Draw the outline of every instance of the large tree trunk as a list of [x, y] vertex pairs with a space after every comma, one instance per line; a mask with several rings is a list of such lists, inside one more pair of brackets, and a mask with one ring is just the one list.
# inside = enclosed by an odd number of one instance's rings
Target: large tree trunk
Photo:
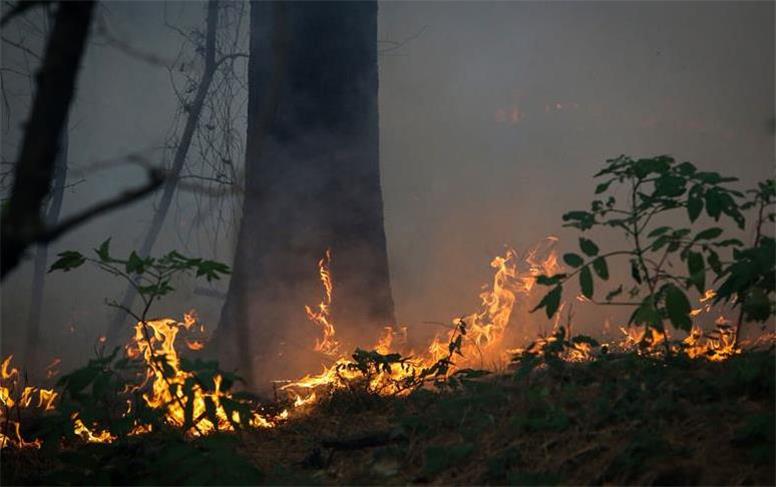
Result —
[[[390, 289], [379, 170], [377, 91], [377, 1], [359, 2], [323, 2], [253, 3], [251, 10], [251, 49], [249, 67], [248, 132], [246, 154], [246, 192], [230, 287], [220, 322], [219, 345], [222, 362], [237, 367], [253, 386], [262, 388], [269, 379], [290, 375], [309, 365], [301, 357], [309, 354], [319, 330], [306, 320], [303, 305], [318, 303], [322, 293], [316, 265], [328, 247], [333, 251], [334, 304], [333, 313], [339, 335], [346, 345], [374, 339], [377, 330], [395, 320]], [[312, 357], [316, 367], [322, 357]]]

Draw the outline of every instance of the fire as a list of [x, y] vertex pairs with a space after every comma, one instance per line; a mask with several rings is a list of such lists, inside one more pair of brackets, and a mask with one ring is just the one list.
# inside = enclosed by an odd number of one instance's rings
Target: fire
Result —
[[85, 426], [81, 419], [79, 418], [77, 413], [75, 413], [71, 418], [74, 422], [74, 433], [80, 437], [85, 441], [89, 443], [111, 443], [117, 438], [108, 431], [103, 430], [96, 433]]
[[[193, 323], [190, 315], [182, 323], [169, 319], [161, 319], [138, 323], [135, 327], [135, 336], [126, 351], [130, 358], [142, 358], [147, 365], [145, 378], [139, 388], [150, 385], [149, 390], [142, 395], [149, 407], [163, 410], [168, 423], [177, 427], [185, 427], [188, 433], [195, 435], [204, 435], [214, 431], [230, 431], [234, 429], [232, 422], [239, 423], [241, 418], [237, 410], [228, 414], [222, 403], [226, 399], [233, 400], [232, 395], [222, 389], [223, 377], [216, 373], [212, 378], [212, 384], [201, 384], [193, 373], [182, 368], [180, 358], [175, 347], [175, 341], [180, 330], [190, 328]], [[254, 412], [248, 420], [252, 425], [263, 426], [274, 426], [273, 420]], [[210, 406], [215, 412], [215, 422], [207, 413]]]
[[61, 358], [54, 358], [50, 364], [45, 367], [46, 377], [48, 380], [58, 375], [60, 371], [59, 372], [58, 366], [61, 362]]
[[21, 434], [22, 411], [26, 409], [32, 409], [36, 408], [42, 411], [50, 411], [54, 409], [54, 402], [58, 394], [50, 389], [44, 389], [28, 385], [22, 385], [19, 370], [11, 365], [13, 355], [9, 355], [0, 366], [0, 448], [11, 446], [19, 448], [40, 448], [42, 442], [38, 438], [27, 442]]
[[[479, 310], [452, 321], [448, 332], [437, 336], [420, 353], [408, 348], [407, 328], [386, 326], [371, 348], [358, 349], [350, 356], [341, 353], [343, 346], [337, 339], [331, 312], [334, 286], [329, 249], [318, 263], [318, 272], [324, 293], [321, 302], [314, 308], [305, 305], [306, 316], [321, 330], [322, 337], [315, 342], [314, 350], [327, 356], [329, 365], [323, 365], [320, 373], [307, 375], [297, 380], [276, 382], [288, 398], [279, 404], [286, 409], [274, 414], [266, 414], [244, 400], [238, 400], [225, 386], [225, 377], [215, 371], [205, 379], [185, 367], [176, 345], [197, 352], [206, 346], [204, 325], [199, 324], [194, 310], [184, 313], [182, 322], [166, 318], [138, 322], [125, 352], [127, 358], [143, 364], [139, 377], [123, 391], [138, 393], [147, 406], [161, 412], [167, 425], [183, 429], [188, 436], [199, 436], [218, 431], [233, 431], [237, 423], [256, 428], [271, 428], [288, 419], [293, 413], [317, 402], [333, 390], [359, 387], [376, 394], [403, 395], [430, 382], [445, 379], [461, 368], [497, 368], [515, 354], [538, 353], [550, 347], [562, 348], [561, 359], [568, 361], [591, 360], [595, 355], [595, 341], [572, 339], [556, 319], [552, 335], [536, 339], [526, 349], [514, 348], [515, 331], [523, 331], [516, 326], [516, 306], [532, 304], [538, 276], [564, 272], [554, 248], [558, 239], [552, 237], [521, 256], [511, 247], [489, 263], [494, 272], [492, 283], [481, 291]], [[621, 328], [625, 338], [611, 347], [653, 354], [664, 353], [664, 349], [694, 357], [721, 361], [741, 351], [736, 345], [734, 327], [721, 315], [713, 332], [705, 333], [697, 322], [682, 342], [670, 341], [666, 332], [644, 327]], [[41, 440], [27, 441], [23, 438], [18, 413], [21, 409], [36, 408], [43, 413], [56, 410], [57, 391], [21, 384], [19, 370], [12, 367], [10, 355], [0, 365], [0, 441], [3, 446], [40, 448]], [[74, 434], [89, 443], [111, 443], [118, 438], [103, 424], [85, 424], [77, 411], [70, 418]], [[710, 311], [715, 292], [708, 289], [700, 299], [699, 309], [692, 311], [694, 318]], [[152, 425], [136, 422], [128, 434], [137, 435], [152, 432]], [[45, 368], [51, 378], [61, 361], [57, 357]], [[128, 400], [124, 418], [133, 414], [133, 402]], [[239, 412], [228, 404], [243, 404]]]
[[[371, 349], [380, 356], [372, 356], [360, 349], [351, 357], [341, 356], [329, 367], [324, 366], [321, 374], [311, 374], [280, 387], [296, 395], [295, 404], [303, 405], [314, 402], [318, 388], [342, 389], [353, 381], [365, 381], [367, 390], [384, 394], [405, 394], [426, 380], [439, 377], [438, 373], [443, 370], [442, 377], [454, 372], [450, 366], [454, 354], [456, 367], [480, 367], [506, 361], [509, 354], [504, 341], [514, 308], [519, 298], [526, 299], [534, 288], [537, 275], [558, 273], [561, 269], [553, 248], [557, 239], [551, 237], [544, 246], [534, 248], [521, 260], [514, 249], [507, 249], [504, 255], [495, 257], [490, 264], [495, 271], [492, 285], [480, 294], [481, 307], [479, 311], [453, 321], [449, 331], [444, 337], [436, 336], [423, 353], [410, 352], [400, 359], [394, 342], [397, 335], [401, 337], [402, 346], [406, 341], [406, 327], [397, 331], [388, 326]], [[319, 307], [320, 312], [315, 313], [307, 307], [308, 317], [324, 329], [323, 344], [334, 335], [335, 329], [328, 313], [331, 304], [332, 276], [327, 265], [331, 257], [329, 251], [318, 265], [326, 297]], [[370, 370], [365, 364], [370, 360], [381, 361], [382, 366]], [[519, 265], [524, 265], [525, 269], [518, 269]]]
[[336, 331], [330, 316], [330, 309], [332, 301], [333, 286], [330, 269], [331, 257], [331, 250], [327, 249], [324, 256], [318, 263], [320, 279], [324, 289], [324, 296], [322, 301], [318, 305], [318, 309], [314, 310], [309, 306], [305, 306], [305, 310], [309, 319], [321, 328], [324, 337], [320, 340], [316, 340], [315, 350], [330, 356], [335, 356], [339, 353], [340, 345], [335, 336]]

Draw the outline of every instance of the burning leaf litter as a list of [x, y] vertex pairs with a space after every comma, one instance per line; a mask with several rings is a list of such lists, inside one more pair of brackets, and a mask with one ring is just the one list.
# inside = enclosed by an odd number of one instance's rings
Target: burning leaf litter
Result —
[[[406, 349], [406, 328], [387, 327], [370, 351], [358, 349], [349, 357], [343, 354], [331, 315], [334, 281], [330, 268], [332, 256], [328, 250], [317, 266], [325, 295], [316, 308], [305, 307], [308, 319], [320, 328], [323, 337], [314, 344], [314, 350], [331, 358], [332, 364], [324, 367], [321, 373], [308, 375], [294, 381], [283, 381], [278, 390], [288, 395], [287, 407], [269, 413], [223, 387], [224, 375], [213, 372], [206, 383], [186, 365], [177, 348], [179, 334], [204, 333], [204, 327], [198, 323], [195, 312], [185, 313], [182, 322], [171, 319], [158, 319], [136, 323], [134, 336], [125, 348], [126, 358], [143, 364], [135, 382], [124, 392], [139, 392], [148, 408], [163, 412], [167, 425], [182, 429], [190, 436], [204, 436], [216, 431], [233, 431], [242, 425], [258, 428], [272, 428], [287, 420], [294, 410], [305, 408], [336, 391], [358, 385], [368, 392], [383, 395], [404, 395], [429, 383], [438, 383], [450, 377], [455, 371], [507, 363], [515, 357], [542, 353], [555, 347], [563, 349], [561, 356], [566, 361], [588, 361], [603, 350], [614, 348], [658, 355], [667, 337], [654, 329], [621, 328], [624, 338], [618, 344], [602, 346], [593, 340], [566, 340], [564, 329], [556, 324], [556, 333], [537, 340], [525, 348], [509, 349], [505, 340], [516, 303], [530, 301], [538, 276], [556, 274], [563, 271], [554, 248], [557, 239], [550, 238], [520, 259], [513, 248], [490, 261], [494, 274], [492, 285], [480, 294], [481, 306], [479, 311], [454, 321], [446, 336], [436, 336], [421, 353]], [[20, 421], [11, 419], [14, 410], [36, 408], [44, 412], [54, 410], [58, 392], [20, 384], [19, 370], [10, 366], [11, 356], [2, 362], [2, 386], [0, 390], [3, 447], [40, 448], [41, 440], [26, 441], [22, 436]], [[720, 361], [738, 353], [733, 328], [720, 316], [716, 330], [707, 334], [695, 323], [687, 338], [672, 347], [676, 352], [683, 351], [690, 357]], [[117, 438], [109, 429], [95, 423], [87, 426], [77, 412], [71, 415], [73, 434], [90, 443], [111, 443]], [[186, 337], [181, 341], [186, 349], [197, 351], [205, 347], [205, 337]], [[693, 317], [709, 312], [714, 292], [709, 289], [701, 299], [701, 307], [693, 311]], [[151, 425], [136, 420], [129, 435], [145, 434], [153, 430]], [[56, 358], [47, 368], [50, 374], [60, 363]], [[125, 416], [132, 414], [132, 404], [129, 400]]]

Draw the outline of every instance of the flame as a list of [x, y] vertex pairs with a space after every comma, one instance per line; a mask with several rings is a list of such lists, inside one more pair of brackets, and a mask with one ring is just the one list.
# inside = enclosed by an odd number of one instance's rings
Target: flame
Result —
[[58, 375], [60, 372], [57, 367], [61, 362], [61, 358], [54, 358], [50, 364], [45, 367], [46, 377], [48, 380]]
[[323, 258], [319, 260], [318, 264], [320, 279], [324, 289], [324, 297], [315, 310], [309, 306], [305, 306], [305, 310], [309, 319], [320, 327], [323, 333], [323, 338], [320, 340], [316, 340], [315, 350], [330, 356], [335, 356], [339, 353], [340, 345], [335, 336], [336, 331], [330, 316], [330, 311], [333, 290], [332, 275], [330, 270], [331, 256], [331, 250], [327, 249]]
[[[194, 321], [185, 317], [183, 323], [170, 319], [160, 319], [136, 323], [134, 339], [127, 348], [127, 356], [132, 357], [142, 357], [147, 365], [145, 379], [140, 387], [150, 383], [149, 391], [142, 396], [149, 407], [163, 410], [168, 424], [178, 427], [188, 427], [187, 432], [196, 436], [207, 434], [214, 431], [233, 431], [232, 421], [240, 422], [239, 413], [233, 412], [230, 418], [221, 403], [223, 398], [232, 399], [232, 394], [222, 390], [223, 377], [216, 373], [212, 379], [212, 388], [205, 389], [196, 379], [193, 373], [183, 369], [175, 345], [176, 338], [180, 330], [190, 328]], [[254, 412], [252, 417], [247, 419], [253, 424], [263, 426], [274, 426], [273, 421]], [[207, 413], [209, 403], [215, 410], [217, 421], [213, 422]], [[137, 431], [142, 431], [147, 426], [141, 426]]]
[[[40, 448], [42, 441], [38, 439], [26, 441], [21, 432], [21, 410], [37, 408], [44, 412], [54, 410], [54, 402], [59, 394], [55, 391], [21, 384], [19, 370], [11, 365], [13, 355], [8, 355], [0, 365], [0, 448], [11, 446], [19, 448]], [[35, 401], [36, 394], [38, 399]]]
[[[182, 342], [186, 349], [197, 351], [205, 348], [206, 340], [190, 336], [206, 331], [193, 310], [184, 313], [182, 322], [167, 318], [137, 322], [133, 336], [125, 349], [126, 357], [145, 363], [137, 382], [126, 386], [124, 392], [138, 392], [149, 407], [161, 411], [170, 426], [185, 429], [188, 436], [201, 436], [217, 431], [234, 431], [234, 424], [243, 419], [253, 428], [271, 428], [288, 419], [295, 411], [316, 403], [333, 390], [346, 388], [358, 383], [377, 394], [402, 395], [433, 380], [446, 378], [458, 369], [470, 367], [495, 369], [513, 354], [538, 353], [553, 345], [562, 345], [561, 358], [569, 362], [591, 360], [597, 353], [588, 341], [570, 339], [567, 327], [559, 326], [560, 312], [556, 316], [552, 334], [540, 337], [526, 348], [509, 349], [515, 337], [515, 306], [533, 302], [538, 276], [559, 274], [564, 270], [554, 249], [558, 238], [552, 237], [520, 256], [512, 247], [490, 261], [494, 279], [479, 295], [479, 310], [453, 321], [447, 333], [438, 335], [419, 353], [408, 348], [407, 327], [386, 327], [371, 348], [359, 349], [351, 356], [343, 355], [331, 315], [334, 281], [330, 268], [331, 250], [317, 264], [324, 295], [315, 309], [305, 305], [306, 316], [322, 331], [313, 349], [333, 359], [333, 363], [323, 366], [320, 373], [307, 375], [297, 380], [276, 382], [285, 384], [278, 389], [288, 394], [287, 408], [276, 414], [266, 414], [253, 407], [248, 418], [241, 418], [239, 412], [223, 407], [225, 400], [238, 401], [224, 386], [224, 377], [217, 373], [205, 382], [183, 366], [176, 345]], [[623, 339], [614, 346], [647, 354], [662, 354], [665, 347], [692, 357], [717, 361], [724, 360], [741, 351], [736, 345], [735, 329], [723, 315], [718, 317], [715, 330], [706, 333], [696, 321], [688, 335], [682, 342], [670, 341], [667, 334], [652, 327], [622, 327]], [[12, 355], [0, 363], [0, 442], [5, 446], [40, 448], [41, 440], [26, 441], [21, 434], [21, 424], [10, 412], [16, 409], [36, 408], [45, 413], [56, 409], [57, 392], [20, 383], [20, 371], [11, 365]], [[88, 443], [110, 443], [118, 438], [102, 425], [94, 424], [87, 426], [76, 411], [71, 417], [74, 433]], [[698, 309], [692, 311], [694, 318], [711, 311], [715, 292], [709, 289], [700, 297]], [[136, 422], [128, 435], [141, 435], [152, 431], [152, 426]], [[45, 369], [49, 375], [62, 361], [57, 357]], [[132, 414], [132, 401], [127, 401], [126, 417]]]
[[[449, 332], [444, 336], [435, 336], [423, 353], [408, 352], [402, 360], [366, 374], [357, 367], [357, 357], [340, 356], [333, 365], [323, 368], [321, 373], [308, 375], [298, 380], [287, 383], [280, 388], [295, 394], [294, 404], [300, 406], [314, 402], [318, 388], [343, 389], [352, 380], [366, 380], [368, 390], [384, 394], [406, 394], [412, 389], [407, 385], [428, 376], [430, 370], [441, 361], [450, 361], [454, 352], [451, 343], [460, 342], [460, 351], [456, 351], [456, 367], [484, 366], [506, 361], [508, 354], [504, 341], [514, 307], [520, 298], [528, 298], [535, 286], [537, 276], [543, 274], [555, 274], [561, 270], [554, 248], [557, 239], [551, 236], [545, 243], [530, 250], [521, 261], [514, 249], [508, 248], [503, 256], [496, 256], [489, 265], [495, 270], [492, 284], [480, 294], [480, 310], [464, 317], [453, 321]], [[329, 315], [333, 285], [332, 276], [327, 267], [332, 255], [327, 251], [326, 256], [318, 264], [325, 295], [317, 313], [306, 307], [308, 317], [323, 328], [324, 336], [316, 345], [329, 343], [336, 331]], [[396, 336], [401, 337], [401, 345], [406, 344], [406, 328], [385, 327], [383, 333], [371, 349], [383, 356], [389, 356], [397, 350]], [[451, 367], [446, 374], [454, 372]], [[519, 269], [519, 265], [523, 265], [525, 269]]]
[[194, 351], [198, 351], [204, 349], [205, 345], [202, 341], [196, 340], [190, 341], [186, 339], [185, 341], [187, 349]]
[[97, 432], [93, 431], [86, 427], [82, 421], [78, 416], [78, 413], [74, 413], [71, 418], [74, 422], [74, 433], [80, 437], [85, 441], [89, 443], [112, 443], [117, 438], [108, 431], [104, 430]]

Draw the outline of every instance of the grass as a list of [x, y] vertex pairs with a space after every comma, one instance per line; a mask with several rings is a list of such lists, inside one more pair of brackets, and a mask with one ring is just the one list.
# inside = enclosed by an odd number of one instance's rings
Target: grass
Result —
[[256, 430], [189, 441], [160, 433], [125, 439], [112, 445], [84, 445], [59, 451], [3, 451], [2, 471], [4, 484], [223, 484], [320, 485], [333, 484], [396, 485], [409, 483], [546, 485], [563, 484], [637, 484], [684, 485], [774, 484], [774, 410], [774, 352], [748, 352], [719, 363], [675, 357], [668, 360], [655, 360], [631, 354], [606, 356], [589, 363], [555, 362], [526, 374], [504, 373], [457, 379], [440, 391], [420, 390], [407, 397], [377, 397], [350, 391], [339, 391], [277, 428]]

